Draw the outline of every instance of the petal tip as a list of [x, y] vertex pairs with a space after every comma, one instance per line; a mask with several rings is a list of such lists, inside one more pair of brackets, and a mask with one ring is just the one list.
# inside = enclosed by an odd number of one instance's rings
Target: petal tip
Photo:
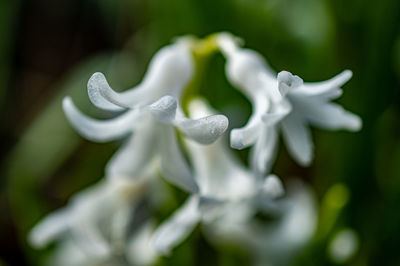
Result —
[[345, 82], [352, 78], [353, 74], [353, 72], [351, 70], [347, 69], [342, 72], [343, 78], [345, 80], [347, 80]]
[[230, 138], [230, 143], [231, 147], [238, 150], [242, 150], [242, 149], [246, 148], [246, 145], [244, 144], [243, 135], [242, 135], [240, 130], [234, 129], [231, 131]]
[[174, 118], [175, 118], [177, 106], [177, 101], [174, 97], [170, 96], [164, 96], [157, 101], [147, 107], [151, 114], [158, 120], [165, 123], [171, 123]]
[[350, 125], [349, 126], [349, 130], [354, 131], [352, 132], [360, 131], [362, 129], [363, 123], [362, 119], [356, 115], [355, 114]]
[[282, 96], [285, 96], [291, 89], [296, 88], [302, 85], [303, 84], [303, 80], [298, 76], [291, 73], [287, 71], [282, 71], [277, 74], [278, 85], [278, 89]]
[[99, 108], [110, 111], [121, 111], [127, 108], [124, 105], [123, 107], [113, 101], [115, 92], [112, 89], [108, 83], [106, 78], [104, 74], [100, 72], [95, 72], [89, 79], [87, 85], [88, 95], [90, 100], [93, 104]]
[[276, 175], [272, 174], [270, 175], [268, 175], [265, 180], [262, 188], [264, 193], [272, 198], [276, 198], [280, 197], [284, 195], [284, 190], [283, 185], [281, 181]]

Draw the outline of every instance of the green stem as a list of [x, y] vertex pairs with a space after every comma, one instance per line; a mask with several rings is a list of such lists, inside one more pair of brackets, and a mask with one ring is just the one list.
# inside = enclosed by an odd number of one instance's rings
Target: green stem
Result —
[[207, 67], [211, 58], [218, 50], [218, 48], [215, 34], [212, 34], [203, 39], [195, 39], [192, 46], [192, 51], [194, 60], [195, 68], [195, 72], [193, 78], [184, 91], [182, 97], [182, 108], [185, 113], [187, 112], [188, 105], [192, 99], [196, 97], [199, 93], [206, 70]]

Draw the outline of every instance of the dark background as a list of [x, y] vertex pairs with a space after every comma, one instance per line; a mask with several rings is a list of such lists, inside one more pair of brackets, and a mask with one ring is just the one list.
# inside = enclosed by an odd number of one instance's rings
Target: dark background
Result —
[[[98, 71], [105, 72], [114, 88], [123, 90], [139, 82], [152, 54], [176, 36], [190, 34], [202, 37], [218, 31], [229, 31], [245, 39], [247, 47], [260, 51], [277, 71], [287, 70], [300, 76], [307, 82], [327, 79], [347, 68], [353, 71], [353, 77], [344, 87], [344, 96], [338, 101], [345, 107], [363, 118], [363, 129], [358, 133], [313, 130], [316, 147], [314, 164], [308, 168], [301, 168], [290, 159], [282, 145], [274, 171], [283, 178], [298, 176], [313, 186], [319, 200], [321, 215], [329, 211], [323, 203], [324, 196], [334, 184], [343, 183], [350, 193], [349, 201], [336, 214], [328, 233], [316, 236], [314, 241], [297, 262], [301, 265], [331, 265], [326, 250], [330, 240], [339, 229], [346, 227], [354, 228], [360, 239], [360, 249], [347, 265], [400, 265], [398, 242], [400, 238], [400, 94], [400, 0], [369, 1], [357, 0], [190, 0], [98, 0], [0, 0], [0, 115], [1, 119], [0, 186], [0, 265], [35, 265], [41, 262], [49, 251], [35, 251], [26, 244], [26, 236], [32, 226], [45, 214], [64, 205], [72, 194], [102, 178], [104, 165], [119, 143], [94, 144], [80, 138], [68, 124], [61, 110], [61, 98], [70, 94], [81, 109], [89, 114], [101, 117], [107, 116], [90, 106], [86, 92], [86, 82], [92, 73]], [[250, 104], [231, 87], [224, 77], [222, 56], [217, 55], [212, 60], [201, 85], [201, 92], [222, 112], [229, 114], [234, 106], [239, 106], [236, 112], [243, 115], [232, 119], [233, 127], [242, 125], [250, 113]], [[204, 265], [204, 254], [213, 254], [209, 265], [233, 265], [239, 261], [229, 251], [217, 252], [201, 238], [200, 233], [196, 233], [184, 244], [193, 248], [179, 247], [171, 258], [162, 260], [161, 265], [176, 265], [180, 262]]]

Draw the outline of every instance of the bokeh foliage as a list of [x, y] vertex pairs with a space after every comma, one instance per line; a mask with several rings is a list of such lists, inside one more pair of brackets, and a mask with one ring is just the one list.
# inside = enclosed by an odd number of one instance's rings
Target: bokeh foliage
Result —
[[[90, 143], [79, 137], [68, 124], [61, 110], [61, 98], [69, 94], [85, 112], [101, 117], [107, 116], [89, 105], [86, 92], [86, 81], [95, 70], [105, 72], [114, 88], [123, 90], [140, 81], [151, 55], [175, 36], [191, 34], [201, 37], [219, 31], [230, 31], [246, 40], [246, 46], [260, 51], [277, 71], [284, 69], [301, 76], [306, 81], [324, 80], [347, 68], [353, 70], [353, 78], [344, 88], [344, 96], [338, 101], [363, 119], [363, 129], [360, 133], [314, 131], [316, 161], [308, 168], [301, 168], [290, 159], [282, 145], [274, 171], [284, 179], [298, 176], [313, 186], [319, 200], [321, 217], [317, 235], [298, 261], [298, 265], [334, 265], [327, 255], [327, 245], [335, 233], [342, 228], [351, 226], [360, 236], [360, 249], [347, 265], [400, 265], [400, 258], [397, 242], [400, 238], [400, 95], [400, 0], [369, 1], [354, 0], [124, 0], [1, 0], [0, 5], [0, 46], [1, 168], [0, 265], [35, 265], [43, 261], [47, 253], [32, 250], [26, 243], [26, 233], [44, 214], [62, 206], [73, 193], [97, 181], [102, 177], [104, 164], [118, 146], [118, 142], [104, 145]], [[250, 105], [223, 77], [225, 63], [219, 54], [210, 59], [198, 86], [200, 93], [206, 96], [212, 104], [231, 119], [231, 126], [243, 125], [250, 113]], [[160, 265], [244, 265], [248, 260], [246, 255], [226, 247], [222, 251], [218, 251], [201, 238], [201, 231], [197, 231], [169, 257], [160, 261]], [[326, 198], [333, 197], [344, 204], [330, 205]], [[339, 183], [346, 192], [332, 193]]]

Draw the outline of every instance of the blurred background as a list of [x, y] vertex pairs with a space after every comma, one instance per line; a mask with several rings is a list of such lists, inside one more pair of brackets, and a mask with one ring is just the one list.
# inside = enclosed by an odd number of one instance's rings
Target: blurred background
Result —
[[[0, 114], [1, 118], [0, 187], [0, 265], [39, 265], [51, 250], [37, 251], [28, 246], [26, 239], [28, 231], [45, 214], [64, 206], [70, 196], [100, 179], [106, 162], [118, 147], [118, 143], [94, 144], [78, 136], [69, 125], [61, 109], [61, 98], [71, 95], [78, 107], [91, 116], [108, 117], [90, 105], [86, 90], [87, 79], [96, 71], [105, 72], [113, 89], [124, 90], [139, 82], [152, 55], [176, 36], [191, 34], [201, 37], [220, 31], [229, 31], [246, 39], [246, 46], [261, 52], [276, 71], [287, 70], [300, 76], [306, 81], [317, 81], [327, 79], [346, 69], [353, 70], [353, 77], [344, 87], [344, 95], [338, 100], [345, 108], [359, 115], [363, 120], [363, 129], [357, 133], [314, 130], [315, 160], [310, 168], [302, 168], [292, 162], [282, 144], [274, 170], [284, 181], [291, 176], [300, 177], [313, 187], [319, 202], [320, 220], [315, 238], [296, 261], [297, 265], [400, 265], [398, 246], [400, 233], [400, 0], [366, 1], [356, 0], [59, 0], [0, 0]], [[243, 125], [251, 112], [250, 103], [229, 85], [224, 76], [224, 60], [220, 54], [212, 58], [200, 85], [200, 92], [209, 99], [213, 106], [230, 117], [232, 127]], [[198, 230], [184, 244], [179, 246], [170, 257], [160, 260], [159, 265], [247, 265], [246, 255], [229, 250], [217, 250], [205, 241]], [[345, 260], [339, 260], [329, 252], [334, 237], [345, 228], [351, 228], [359, 243], [355, 253]]]

